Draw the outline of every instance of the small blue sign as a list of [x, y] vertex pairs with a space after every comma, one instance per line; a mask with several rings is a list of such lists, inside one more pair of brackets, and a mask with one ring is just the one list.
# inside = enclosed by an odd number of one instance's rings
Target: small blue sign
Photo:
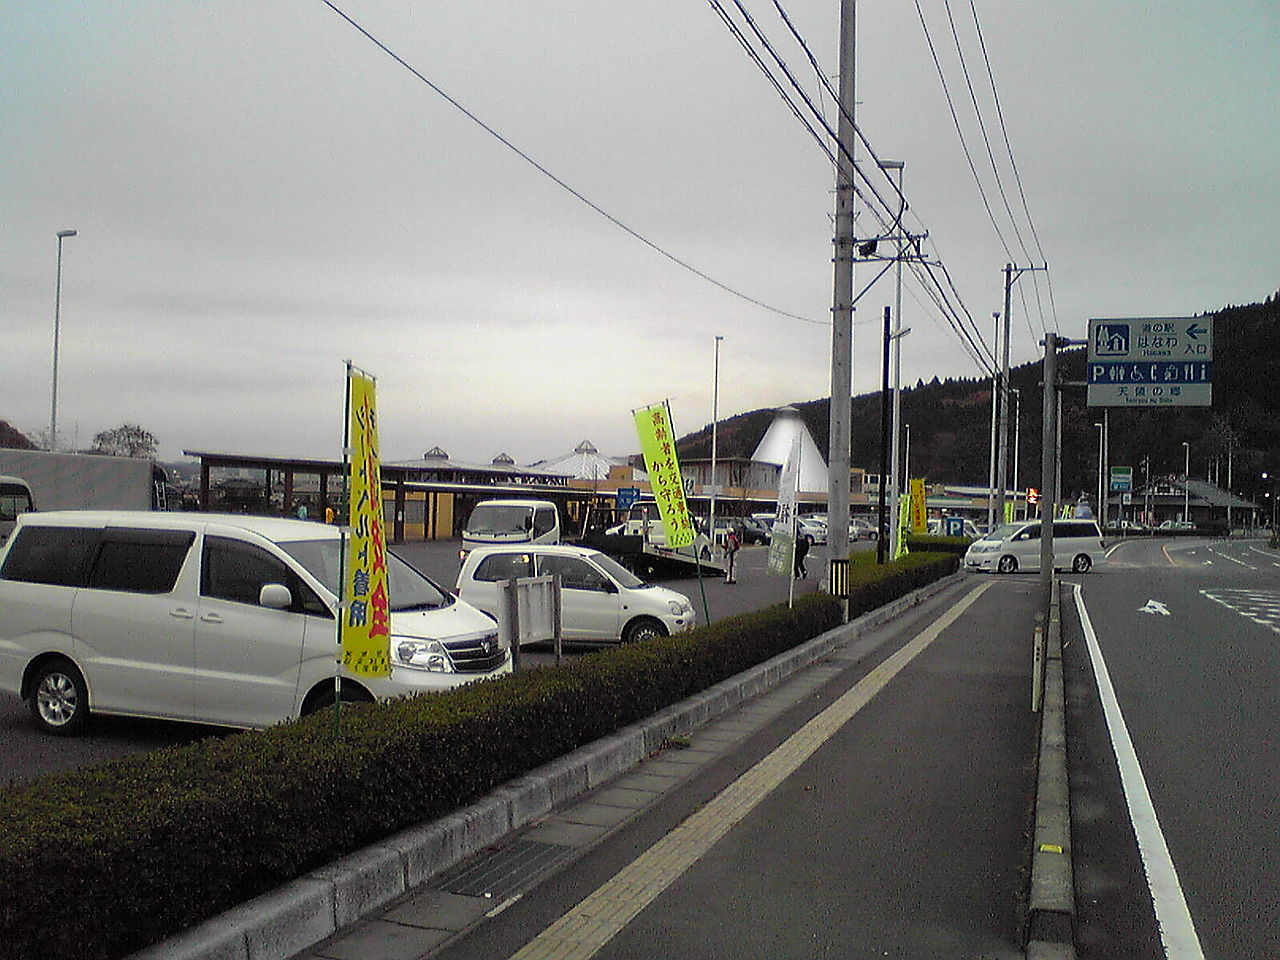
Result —
[[629, 488], [619, 488], [616, 493], [617, 508], [620, 510], [627, 510], [639, 500], [641, 492], [639, 488], [631, 487]]
[[1129, 355], [1130, 347], [1130, 328], [1128, 323], [1115, 324], [1099, 323], [1095, 328], [1094, 355], [1100, 357], [1125, 357]]

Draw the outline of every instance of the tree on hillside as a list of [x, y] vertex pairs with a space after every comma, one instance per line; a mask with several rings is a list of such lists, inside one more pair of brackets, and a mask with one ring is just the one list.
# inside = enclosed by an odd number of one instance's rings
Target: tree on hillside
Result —
[[29, 438], [6, 421], [0, 420], [0, 448], [31, 450], [37, 449], [36, 444]]
[[116, 456], [135, 458], [154, 458], [159, 441], [154, 435], [139, 425], [126, 423], [114, 429], [102, 431], [94, 437], [92, 449], [96, 452]]

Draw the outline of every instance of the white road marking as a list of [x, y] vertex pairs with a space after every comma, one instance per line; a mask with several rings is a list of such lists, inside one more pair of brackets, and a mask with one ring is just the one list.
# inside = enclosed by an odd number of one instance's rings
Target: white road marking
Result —
[[1232, 562], [1234, 562], [1251, 570], [1256, 570], [1257, 568], [1226, 554], [1211, 549], [1210, 551], [1216, 555]]
[[1255, 589], [1222, 589], [1220, 590], [1200, 590], [1202, 595], [1244, 617], [1280, 633], [1280, 591]]
[[1094, 630], [1083, 601], [1081, 587], [1075, 584], [1075, 599], [1085, 636], [1119, 769], [1121, 780], [1147, 878], [1166, 958], [1170, 960], [1204, 960], [1204, 954], [1139, 763], [1129, 734]]
[[1171, 613], [1165, 604], [1159, 601], [1150, 598], [1143, 608], [1138, 608], [1138, 612], [1167, 616], [1171, 616]]

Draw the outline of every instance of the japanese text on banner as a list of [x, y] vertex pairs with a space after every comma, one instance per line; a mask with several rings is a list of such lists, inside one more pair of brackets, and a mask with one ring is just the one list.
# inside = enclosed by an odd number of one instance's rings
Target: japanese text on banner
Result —
[[919, 534], [927, 532], [927, 505], [924, 478], [911, 478], [909, 482], [911, 529], [913, 533]]
[[659, 404], [639, 409], [635, 413], [635, 422], [652, 490], [664, 528], [668, 545], [675, 548], [687, 546], [694, 542], [694, 529], [688, 509], [675, 446], [675, 440], [669, 414], [665, 405]]
[[349, 532], [347, 542], [340, 627], [342, 666], [356, 675], [370, 677], [389, 676], [390, 602], [389, 598], [374, 382], [372, 378], [352, 370], [349, 374], [349, 434], [351, 446]]

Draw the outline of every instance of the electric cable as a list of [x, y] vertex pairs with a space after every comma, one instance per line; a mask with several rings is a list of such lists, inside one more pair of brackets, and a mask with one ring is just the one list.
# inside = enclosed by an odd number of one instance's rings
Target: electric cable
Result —
[[320, 0], [331, 10], [438, 95], [496, 140], [558, 186], [602, 217], [661, 256], [703, 280], [736, 297], [768, 311], [791, 319], [820, 324], [825, 322], [796, 314], [771, 305], [748, 295], [713, 277], [665, 249], [622, 221], [577, 190], [500, 133], [401, 57], [364, 27], [329, 0]]

